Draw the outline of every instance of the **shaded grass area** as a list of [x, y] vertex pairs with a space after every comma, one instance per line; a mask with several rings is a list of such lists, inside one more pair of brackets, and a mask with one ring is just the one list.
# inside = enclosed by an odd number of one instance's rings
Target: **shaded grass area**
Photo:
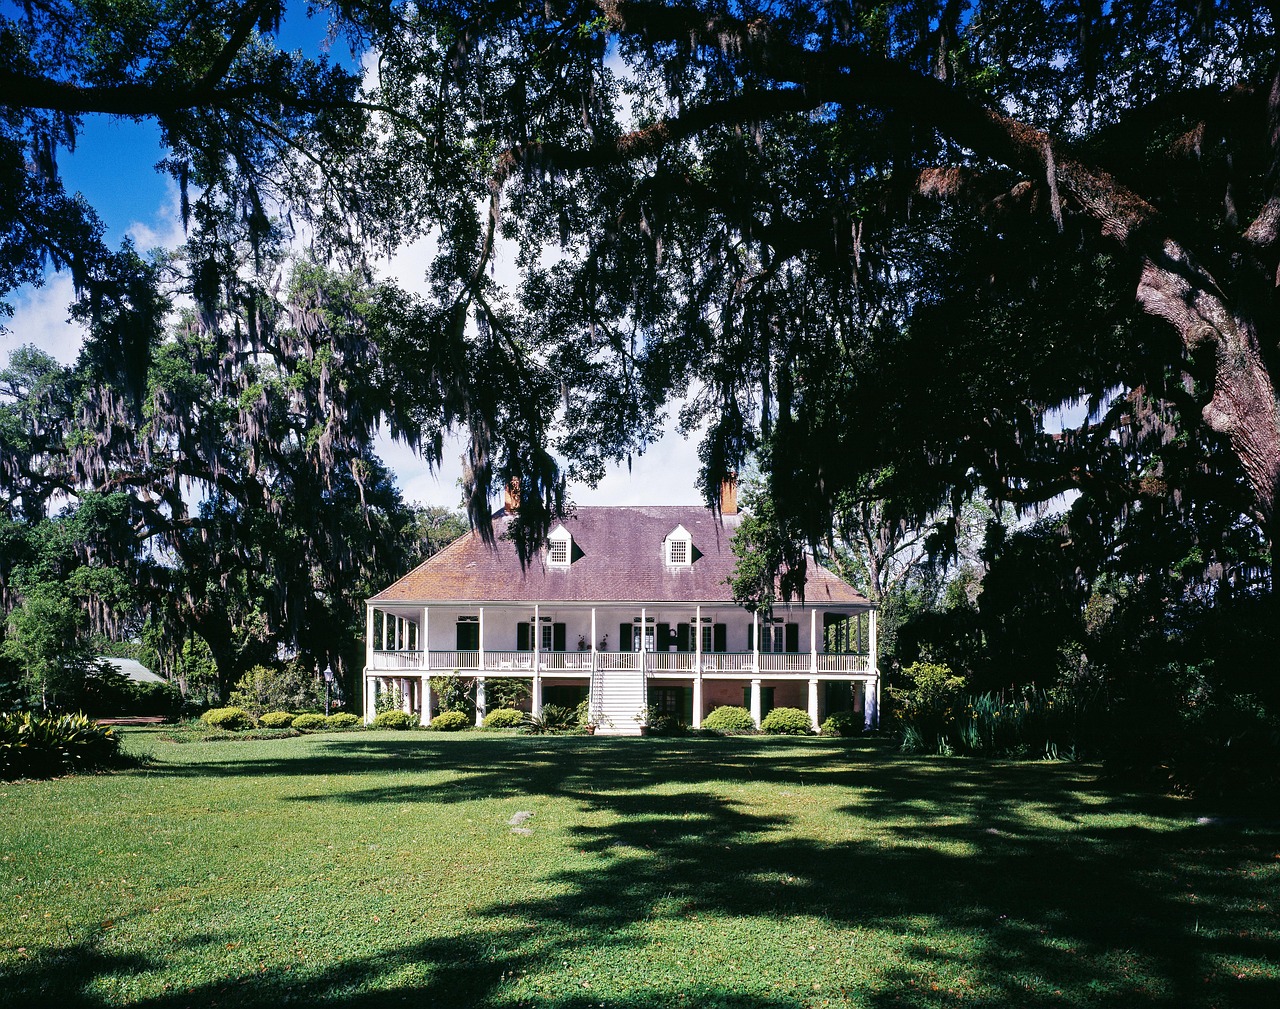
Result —
[[[1183, 800], [1139, 796], [1100, 787], [1088, 765], [973, 762], [904, 757], [873, 741], [748, 738], [673, 740], [369, 733], [249, 742], [165, 744], [154, 730], [136, 730], [125, 741], [147, 763], [125, 774], [0, 785], [0, 1005], [272, 1006], [300, 1002], [326, 1006], [729, 1006], [750, 1009], [803, 1006], [1256, 1006], [1280, 1004], [1280, 829], [1266, 820], [1199, 823], [1210, 811]], [[528, 835], [514, 834], [507, 820], [529, 810]]]

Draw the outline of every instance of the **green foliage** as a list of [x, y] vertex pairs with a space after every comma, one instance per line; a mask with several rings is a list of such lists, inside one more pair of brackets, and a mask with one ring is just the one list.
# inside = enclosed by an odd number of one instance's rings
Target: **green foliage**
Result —
[[433, 717], [430, 726], [432, 730], [448, 732], [459, 731], [469, 728], [474, 722], [464, 712], [455, 710], [443, 712]]
[[526, 713], [512, 708], [503, 707], [494, 709], [488, 712], [483, 720], [483, 727], [487, 729], [501, 729], [518, 728], [526, 723]]
[[823, 722], [820, 730], [822, 736], [834, 736], [849, 737], [859, 735], [864, 729], [864, 718], [853, 711], [832, 712]]
[[256, 716], [265, 711], [284, 710], [303, 711], [323, 709], [323, 684], [314, 671], [306, 669], [301, 662], [295, 660], [278, 665], [257, 665], [251, 668], [236, 684], [229, 697], [229, 704], [243, 708]]
[[418, 719], [409, 713], [399, 710], [388, 710], [377, 713], [371, 726], [376, 729], [383, 729], [406, 730], [415, 728], [420, 724]]
[[211, 727], [231, 731], [237, 731], [251, 728], [255, 722], [248, 712], [239, 707], [233, 706], [219, 708], [210, 709], [202, 714], [200, 720]]
[[219, 683], [218, 667], [208, 643], [198, 635], [184, 638], [175, 663], [174, 677], [181, 686], [182, 691], [189, 700], [207, 703], [216, 702]]
[[729, 734], [751, 733], [756, 731], [756, 727], [750, 713], [746, 708], [739, 706], [721, 706], [712, 710], [702, 721], [702, 728], [711, 731]]
[[585, 727], [592, 723], [590, 712], [590, 702], [589, 698], [584, 698], [575, 708], [574, 715], [576, 724], [581, 727]]
[[258, 725], [264, 728], [274, 729], [291, 727], [294, 721], [295, 717], [293, 713], [282, 711], [266, 712], [258, 717]]
[[323, 714], [315, 713], [302, 713], [294, 717], [290, 727], [304, 731], [319, 731], [327, 728], [327, 719]]
[[495, 708], [515, 708], [531, 696], [531, 681], [527, 679], [503, 677], [487, 678], [485, 683], [486, 703], [491, 710]]
[[404, 702], [404, 696], [401, 687], [395, 682], [381, 686], [377, 693], [374, 707], [377, 714], [389, 711], [398, 711], [403, 710]]
[[901, 673], [905, 686], [889, 688], [888, 692], [894, 703], [894, 715], [901, 728], [903, 749], [909, 752], [951, 752], [950, 728], [954, 722], [963, 698], [964, 678], [954, 675], [947, 665], [927, 662], [915, 662]]
[[750, 510], [741, 521], [730, 545], [736, 559], [735, 569], [729, 583], [734, 600], [754, 612], [769, 613], [780, 595], [783, 601], [802, 595], [806, 574], [807, 560], [799, 530], [791, 527], [775, 508], [773, 498], [749, 486], [744, 492], [744, 505]]
[[119, 738], [112, 728], [100, 726], [81, 714], [45, 715], [24, 712], [20, 713], [0, 713], [0, 779], [43, 778], [76, 771], [84, 772], [106, 769], [117, 760], [119, 753]]
[[775, 707], [762, 719], [760, 731], [767, 734], [809, 735], [813, 733], [814, 727], [806, 711], [789, 707]]
[[524, 724], [530, 733], [537, 734], [560, 733], [578, 726], [578, 715], [577, 708], [571, 709], [553, 704], [544, 704], [540, 715], [530, 715]]
[[436, 707], [441, 713], [450, 712], [461, 712], [474, 722], [475, 708], [475, 679], [460, 676], [455, 672], [448, 675], [432, 677], [429, 682]]
[[361, 719], [353, 713], [347, 712], [340, 712], [329, 715], [324, 722], [324, 727], [329, 730], [344, 730], [353, 728], [361, 724]]

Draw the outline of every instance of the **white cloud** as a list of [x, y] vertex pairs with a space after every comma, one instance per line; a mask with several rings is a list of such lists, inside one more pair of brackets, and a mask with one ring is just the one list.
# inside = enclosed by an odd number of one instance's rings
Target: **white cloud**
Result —
[[32, 343], [64, 364], [72, 364], [76, 360], [83, 342], [83, 329], [69, 320], [69, 307], [74, 297], [73, 285], [69, 275], [51, 273], [43, 286], [23, 288], [13, 302], [14, 316], [5, 322], [6, 332], [0, 333], [0, 356], [6, 363], [13, 350]]
[[152, 214], [149, 220], [134, 220], [125, 230], [126, 236], [132, 239], [140, 252], [145, 253], [155, 249], [173, 250], [187, 239], [181, 221], [181, 196], [179, 186], [173, 179], [166, 176], [164, 180], [165, 186], [165, 198]]
[[[43, 286], [19, 289], [13, 303], [14, 316], [5, 323], [6, 332], [0, 333], [0, 362], [6, 362], [13, 351], [23, 345], [34, 344], [64, 364], [74, 364], [84, 341], [85, 332], [82, 326], [69, 320], [69, 312], [75, 293], [70, 274], [49, 271]], [[180, 220], [178, 187], [170, 180], [164, 200], [148, 219], [131, 222], [125, 231], [142, 253], [158, 248], [175, 249], [184, 239]]]

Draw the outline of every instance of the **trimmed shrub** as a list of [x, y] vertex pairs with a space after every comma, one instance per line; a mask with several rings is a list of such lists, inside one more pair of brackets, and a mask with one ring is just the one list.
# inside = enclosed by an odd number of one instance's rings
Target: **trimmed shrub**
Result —
[[324, 715], [316, 713], [305, 713], [296, 716], [293, 720], [291, 728], [307, 731], [317, 731], [326, 728], [326, 719]]
[[207, 710], [201, 717], [201, 721], [214, 728], [218, 728], [229, 731], [238, 731], [251, 728], [254, 722], [247, 711], [239, 707], [224, 707]]
[[702, 723], [702, 727], [709, 730], [722, 733], [747, 733], [756, 731], [755, 724], [750, 713], [746, 708], [739, 706], [722, 706], [716, 708], [708, 714]]
[[72, 771], [92, 771], [106, 768], [118, 759], [120, 739], [111, 728], [100, 726], [82, 714], [40, 715], [25, 712], [14, 714], [0, 713], [0, 779], [49, 777]]
[[264, 728], [275, 729], [289, 728], [294, 721], [295, 716], [289, 712], [279, 711], [265, 713], [259, 717], [259, 725]]
[[378, 729], [409, 730], [419, 723], [415, 716], [401, 710], [388, 710], [377, 714], [372, 724], [373, 728]]
[[331, 730], [341, 730], [350, 729], [360, 724], [361, 720], [358, 716], [350, 712], [339, 712], [331, 715], [326, 718], [324, 724], [325, 728]]
[[807, 712], [796, 708], [788, 707], [775, 707], [762, 719], [761, 731], [767, 734], [779, 734], [806, 735], [813, 733], [813, 725]]
[[858, 735], [864, 728], [864, 719], [855, 712], [842, 711], [831, 713], [821, 726], [821, 734], [825, 736], [841, 736], [846, 737]]
[[471, 725], [471, 721], [463, 711], [445, 711], [433, 718], [430, 728], [439, 731], [457, 731], [465, 729]]
[[515, 728], [524, 724], [526, 720], [524, 712], [512, 708], [502, 707], [488, 712], [483, 721], [483, 727], [487, 729], [502, 729]]

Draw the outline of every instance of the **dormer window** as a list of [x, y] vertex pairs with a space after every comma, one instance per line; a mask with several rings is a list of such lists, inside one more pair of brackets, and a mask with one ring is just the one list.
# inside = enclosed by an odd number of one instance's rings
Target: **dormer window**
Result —
[[664, 561], [668, 566], [679, 567], [686, 567], [691, 565], [693, 561], [693, 548], [691, 536], [683, 526], [678, 526], [667, 537], [664, 542]]
[[548, 536], [547, 564], [553, 567], [568, 567], [572, 559], [572, 537], [562, 524]]

